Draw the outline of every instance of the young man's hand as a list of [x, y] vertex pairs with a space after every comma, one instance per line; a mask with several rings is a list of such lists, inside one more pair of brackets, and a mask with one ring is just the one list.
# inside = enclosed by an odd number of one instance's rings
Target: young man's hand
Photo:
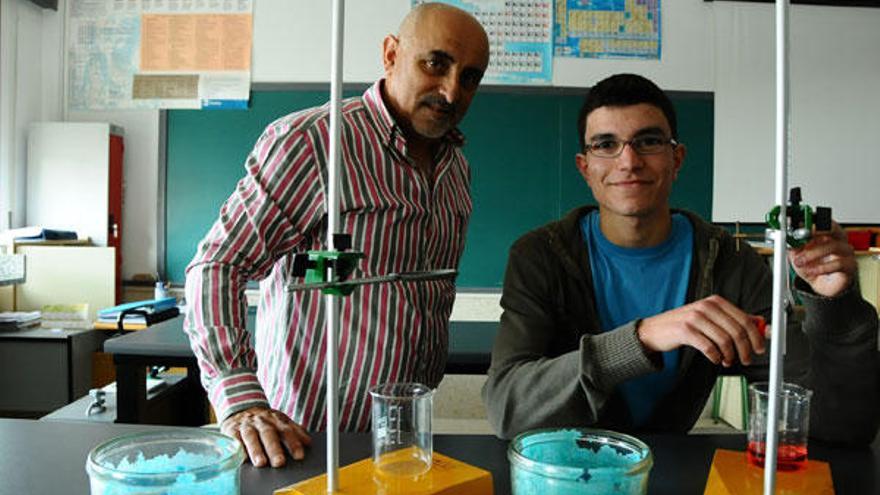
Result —
[[750, 365], [752, 353], [763, 354], [765, 351], [765, 338], [756, 326], [755, 321], [747, 314], [720, 296], [714, 295], [687, 305], [641, 320], [637, 327], [638, 336], [643, 345], [648, 351], [661, 352], [672, 350], [685, 345], [694, 347], [714, 363], [729, 367], [738, 359], [743, 365]]
[[789, 259], [797, 275], [809, 284], [816, 294], [827, 297], [834, 297], [842, 293], [852, 285], [857, 273], [857, 264], [852, 246], [847, 241], [846, 234], [837, 223], [833, 222], [831, 231], [826, 233], [816, 233], [804, 247], [789, 250]]

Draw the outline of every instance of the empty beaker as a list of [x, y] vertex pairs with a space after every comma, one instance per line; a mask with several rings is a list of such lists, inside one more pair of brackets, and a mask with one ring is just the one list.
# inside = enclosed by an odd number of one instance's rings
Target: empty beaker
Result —
[[430, 470], [432, 459], [432, 400], [434, 391], [425, 385], [417, 383], [388, 383], [373, 387], [370, 391], [372, 402], [372, 422], [373, 460], [376, 471], [381, 474], [395, 476], [417, 476]]
[[[792, 471], [800, 469], [805, 465], [807, 458], [807, 443], [809, 431], [809, 414], [812, 391], [791, 383], [782, 383], [778, 391], [777, 452], [777, 471]], [[766, 381], [749, 385], [750, 412], [748, 436], [747, 458], [751, 464], [763, 468], [765, 462], [767, 421], [769, 402], [769, 385]]]

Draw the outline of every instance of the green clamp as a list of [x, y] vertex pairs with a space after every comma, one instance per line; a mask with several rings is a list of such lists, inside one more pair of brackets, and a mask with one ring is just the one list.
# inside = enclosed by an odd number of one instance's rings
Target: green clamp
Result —
[[[347, 296], [353, 291], [355, 285], [344, 285], [340, 286], [332, 285], [346, 280], [356, 267], [359, 260], [364, 257], [364, 253], [355, 251], [349, 251], [351, 244], [351, 236], [347, 234], [333, 234], [333, 246], [338, 250], [330, 251], [314, 250], [293, 255], [291, 274], [296, 277], [305, 277], [306, 284], [332, 284], [321, 289], [324, 294]], [[332, 280], [328, 280], [328, 275], [332, 270]]]
[[[807, 205], [800, 205], [799, 212], [804, 221], [799, 226], [793, 225], [790, 220], [788, 227], [788, 234], [786, 237], [787, 243], [794, 248], [798, 248], [803, 246], [810, 240], [812, 231], [813, 221], [813, 211], [811, 207]], [[776, 230], [780, 230], [779, 216], [782, 209], [780, 205], [776, 205], [765, 215], [765, 221], [770, 228]], [[791, 220], [791, 215], [788, 219]]]
[[[316, 250], [307, 252], [308, 260], [305, 271], [305, 283], [314, 283], [331, 282], [328, 278], [328, 272], [332, 269], [333, 282], [340, 282], [345, 280], [354, 270], [357, 266], [358, 261], [364, 257], [364, 253], [353, 251], [322, 251]], [[354, 290], [355, 286], [341, 286], [337, 287], [329, 287], [322, 289], [322, 293], [343, 296], [347, 296]]]
[[[815, 211], [808, 205], [801, 203], [801, 191], [799, 187], [795, 187], [790, 190], [789, 204], [785, 206], [785, 213], [787, 220], [787, 243], [794, 248], [800, 248], [809, 242], [812, 237], [814, 226], [820, 231], [830, 231], [832, 227], [831, 214], [831, 208], [823, 207], [817, 207]], [[765, 221], [770, 228], [778, 231], [781, 227], [779, 217], [783, 210], [781, 205], [775, 205], [765, 216]]]

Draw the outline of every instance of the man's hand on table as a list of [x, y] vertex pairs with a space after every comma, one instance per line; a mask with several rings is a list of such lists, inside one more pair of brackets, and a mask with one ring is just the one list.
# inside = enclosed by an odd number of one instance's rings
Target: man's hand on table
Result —
[[253, 407], [231, 415], [222, 422], [221, 431], [225, 434], [237, 439], [244, 447], [250, 461], [256, 467], [265, 467], [268, 461], [272, 467], [283, 467], [286, 463], [285, 449], [296, 460], [304, 459], [304, 447], [311, 445], [311, 438], [302, 427], [293, 421], [285, 414], [277, 410], [263, 407]]

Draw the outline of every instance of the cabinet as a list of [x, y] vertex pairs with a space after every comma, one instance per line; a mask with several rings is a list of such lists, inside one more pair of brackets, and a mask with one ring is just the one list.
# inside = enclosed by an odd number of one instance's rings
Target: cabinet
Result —
[[97, 246], [114, 247], [116, 268], [115, 303], [121, 302], [123, 162], [123, 132], [119, 127], [106, 123], [45, 122], [32, 124], [29, 129], [28, 138], [26, 201], [26, 223], [47, 228], [77, 231], [80, 238], [88, 237]]
[[100, 349], [106, 337], [104, 333], [91, 330], [56, 330], [32, 329], [0, 334], [0, 412], [20, 416], [38, 416], [54, 410], [88, 393], [92, 385], [92, 354]]
[[94, 321], [98, 310], [113, 306], [115, 301], [115, 287], [118, 274], [116, 263], [116, 248], [84, 245], [63, 245], [18, 243], [13, 246], [14, 252], [25, 256], [26, 274], [26, 282], [13, 286], [14, 308], [19, 311], [40, 310], [43, 305], [89, 303], [89, 318]]

